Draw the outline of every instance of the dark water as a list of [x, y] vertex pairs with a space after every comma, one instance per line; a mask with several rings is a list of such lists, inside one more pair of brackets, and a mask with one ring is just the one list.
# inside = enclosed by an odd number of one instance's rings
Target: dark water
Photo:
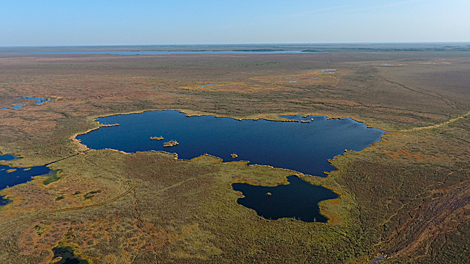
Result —
[[[367, 147], [372, 143], [380, 140], [384, 131], [377, 129], [369, 128], [364, 124], [348, 118], [327, 120], [325, 116], [310, 116], [306, 118], [299, 116], [284, 116], [293, 120], [314, 120], [309, 123], [293, 122], [278, 122], [263, 120], [244, 120], [240, 121], [229, 118], [217, 118], [213, 116], [187, 117], [182, 113], [175, 111], [150, 111], [138, 114], [121, 115], [99, 118], [98, 121], [103, 124], [119, 124], [119, 126], [103, 127], [86, 134], [76, 137], [84, 144], [92, 149], [102, 149], [109, 148], [128, 152], [147, 151], [152, 150], [174, 152], [182, 159], [190, 159], [207, 153], [221, 158], [225, 161], [240, 160], [248, 160], [252, 164], [261, 164], [290, 169], [315, 176], [327, 176], [323, 172], [334, 170], [327, 160], [343, 153], [345, 149], [352, 150], [361, 150]], [[162, 143], [171, 140], [179, 141], [179, 145], [169, 148], [164, 148]], [[153, 136], [163, 136], [165, 140], [159, 141], [149, 139]], [[230, 158], [232, 153], [238, 154], [238, 159]]]
[[[26, 182], [31, 180], [32, 177], [36, 176], [49, 174], [52, 170], [45, 166], [38, 166], [26, 168], [17, 168], [11, 167], [7, 165], [0, 165], [0, 190], [9, 187]], [[11, 169], [17, 169], [12, 172], [6, 172]]]
[[76, 256], [75, 257], [74, 250], [70, 246], [60, 247], [59, 246], [52, 249], [52, 250], [54, 254], [54, 259], [60, 257], [62, 259], [54, 264], [86, 264], [90, 263], [86, 260], [83, 260]]
[[[26, 168], [17, 168], [11, 167], [7, 165], [0, 165], [0, 190], [30, 181], [32, 177], [52, 173], [52, 170], [45, 166], [38, 166]], [[1, 155], [0, 160], [11, 160], [17, 157], [10, 155]], [[0, 206], [2, 206], [9, 203], [10, 201], [0, 196]], [[16, 169], [12, 173], [7, 171], [11, 169]]]
[[14, 97], [14, 99], [18, 99], [29, 100], [37, 101], [33, 104], [40, 105], [43, 103], [51, 101], [49, 100], [44, 98], [38, 97]]
[[3, 155], [0, 155], [0, 161], [8, 161], [12, 160], [17, 159], [17, 157], [13, 155], [7, 154]]
[[308, 183], [295, 176], [288, 176], [289, 185], [281, 185], [274, 187], [256, 186], [245, 183], [237, 183], [231, 184], [234, 190], [242, 192], [245, 197], [237, 200], [238, 203], [244, 206], [255, 210], [260, 217], [273, 220], [281, 218], [294, 218], [306, 222], [327, 222], [328, 218], [321, 214], [319, 208], [318, 202], [325, 200], [339, 198], [338, 194], [326, 188]]

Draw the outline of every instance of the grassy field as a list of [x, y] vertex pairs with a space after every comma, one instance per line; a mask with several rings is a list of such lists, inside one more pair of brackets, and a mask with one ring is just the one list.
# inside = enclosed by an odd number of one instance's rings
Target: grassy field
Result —
[[[470, 53], [463, 51], [345, 50], [339, 49], [324, 53], [257, 55], [175, 55], [141, 56], [88, 55], [0, 55], [0, 108], [25, 103], [22, 109], [0, 111], [0, 151], [24, 158], [3, 163], [18, 167], [48, 164], [59, 173], [48, 177], [37, 177], [31, 182], [6, 189], [0, 192], [14, 202], [0, 209], [0, 258], [2, 263], [50, 263], [53, 259], [53, 249], [71, 247], [78, 258], [95, 263], [367, 263], [381, 254], [387, 257], [381, 263], [467, 263], [470, 258], [470, 170], [469, 159], [470, 139]], [[348, 117], [388, 131], [381, 141], [360, 152], [349, 151], [331, 161], [338, 169], [325, 178], [307, 176], [291, 171], [261, 166], [249, 166], [241, 162], [222, 163], [218, 158], [206, 155], [192, 160], [177, 160], [173, 154], [150, 152], [130, 154], [110, 150], [88, 151], [73, 140], [75, 134], [98, 128], [97, 116], [162, 109], [181, 110], [192, 115], [207, 114], [237, 118], [258, 118], [277, 119], [278, 114], [321, 114], [330, 117]], [[292, 219], [266, 220], [235, 202], [242, 195], [231, 189], [232, 182], [247, 182], [259, 185], [285, 184], [288, 175], [296, 175], [311, 183], [325, 186], [340, 194], [340, 198], [320, 203], [321, 211], [331, 219], [328, 223], [306, 223]], [[13, 98], [17, 96], [39, 96], [52, 100], [41, 105]]]

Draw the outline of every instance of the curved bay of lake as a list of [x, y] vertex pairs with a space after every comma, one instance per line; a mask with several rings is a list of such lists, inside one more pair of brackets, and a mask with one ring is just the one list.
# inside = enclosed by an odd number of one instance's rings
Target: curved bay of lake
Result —
[[232, 184], [232, 188], [243, 193], [244, 197], [237, 200], [238, 203], [248, 208], [254, 209], [258, 215], [264, 218], [275, 220], [281, 218], [294, 218], [306, 222], [327, 222], [328, 218], [321, 214], [318, 203], [325, 200], [334, 199], [339, 197], [339, 195], [324, 187], [311, 184], [295, 176], [291, 176], [287, 177], [289, 184], [285, 185], [271, 186], [257, 186], [246, 183], [236, 183]]
[[[225, 161], [246, 160], [253, 164], [268, 165], [278, 168], [284, 168], [315, 176], [326, 176], [325, 172], [333, 170], [328, 160], [344, 153], [345, 149], [359, 151], [380, 140], [385, 131], [367, 127], [367, 125], [348, 118], [336, 119], [328, 119], [324, 116], [313, 116], [303, 117], [299, 115], [287, 116], [280, 116], [295, 121], [291, 122], [270, 121], [262, 119], [258, 120], [237, 120], [230, 118], [220, 118], [212, 116], [197, 116], [189, 117], [179, 111], [150, 111], [136, 114], [117, 115], [97, 118], [99, 123], [107, 125], [120, 124], [116, 126], [101, 127], [88, 133], [77, 136], [81, 143], [92, 149], [104, 149], [108, 148], [133, 153], [133, 152], [154, 150], [177, 153], [179, 158], [186, 159], [197, 157], [206, 153], [221, 158]], [[175, 140], [180, 144], [169, 148], [163, 147], [163, 143], [171, 140]], [[150, 137], [161, 137], [165, 140], [150, 140]], [[237, 154], [238, 158], [232, 158], [231, 154]]]
[[[53, 171], [46, 166], [38, 166], [23, 168], [18, 168], [0, 164], [0, 190], [20, 184], [30, 181], [34, 176], [44, 175], [48, 174]], [[0, 161], [10, 161], [16, 159], [17, 157], [8, 154], [4, 155], [0, 155]], [[2, 206], [9, 203], [11, 201], [0, 196], [0, 206]]]

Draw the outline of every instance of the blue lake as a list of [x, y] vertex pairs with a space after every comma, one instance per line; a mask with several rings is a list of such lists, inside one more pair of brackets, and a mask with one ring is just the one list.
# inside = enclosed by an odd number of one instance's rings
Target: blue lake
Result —
[[[19, 168], [11, 167], [7, 165], [0, 165], [0, 190], [30, 181], [32, 177], [42, 175], [46, 175], [52, 172], [52, 170], [45, 166], [37, 166], [25, 168]], [[16, 159], [16, 157], [12, 155], [0, 155], [0, 160], [5, 161]], [[0, 207], [10, 202], [9, 200], [4, 198], [0, 196]], [[7, 172], [10, 170], [14, 170], [15, 171]]]
[[[50, 102], [50, 100], [45, 98], [39, 97], [33, 97], [27, 96], [25, 97], [15, 97], [12, 99], [17, 99], [30, 100], [35, 101], [34, 104], [39, 105], [40, 105], [46, 102]], [[19, 104], [12, 106], [11, 109], [20, 109], [25, 105], [23, 104]], [[7, 108], [0, 108], [0, 110], [10, 110]]]
[[25, 105], [23, 104], [18, 104], [11, 107], [13, 109], [20, 109]]
[[[359, 151], [380, 140], [385, 131], [378, 129], [368, 128], [366, 124], [357, 122], [349, 118], [339, 119], [328, 119], [323, 116], [282, 116], [297, 122], [281, 122], [262, 120], [237, 120], [230, 118], [217, 118], [213, 116], [189, 117], [177, 111], [150, 111], [137, 114], [119, 115], [98, 118], [98, 122], [102, 124], [119, 124], [118, 126], [104, 127], [76, 137], [85, 145], [92, 149], [102, 149], [109, 148], [129, 152], [156, 150], [177, 153], [180, 159], [190, 159], [207, 153], [221, 158], [225, 161], [246, 160], [253, 164], [269, 165], [279, 168], [285, 168], [316, 176], [326, 176], [325, 172], [334, 171], [328, 160], [344, 153], [345, 149]], [[177, 140], [179, 145], [168, 148], [163, 147], [163, 143], [171, 140]], [[154, 136], [163, 136], [164, 140], [149, 140]], [[232, 158], [231, 153], [237, 154], [238, 158]]]
[[4, 154], [6, 155], [0, 155], [0, 161], [8, 161], [12, 160], [17, 159], [17, 157], [13, 155], [9, 154]]
[[46, 102], [49, 102], [50, 100], [44, 98], [38, 97], [14, 97], [14, 99], [18, 99], [29, 100], [37, 101], [33, 104], [40, 105]]
[[[307, 116], [293, 115], [279, 116], [285, 118], [288, 122], [261, 120], [237, 120], [230, 118], [217, 118], [213, 116], [189, 117], [179, 111], [150, 111], [136, 114], [110, 116], [97, 118], [99, 123], [112, 126], [104, 126], [76, 138], [91, 149], [102, 149], [109, 148], [129, 152], [156, 150], [177, 153], [180, 159], [190, 159], [207, 153], [221, 158], [225, 161], [246, 160], [253, 164], [269, 165], [279, 168], [285, 168], [316, 176], [326, 176], [325, 173], [335, 169], [328, 160], [344, 153], [345, 149], [358, 151], [368, 147], [371, 143], [379, 141], [385, 131], [367, 127], [365, 123], [360, 123], [349, 118], [335, 119], [328, 119], [324, 116]], [[327, 218], [320, 214], [318, 203], [324, 200], [338, 198], [337, 194], [327, 188], [312, 185], [291, 175], [288, 179], [290, 184], [273, 187], [255, 186], [243, 183], [232, 184], [233, 189], [242, 192], [245, 197], [238, 200], [239, 204], [255, 210], [259, 215], [268, 219], [291, 217], [307, 222], [327, 222]], [[164, 148], [164, 142], [176, 140], [178, 145]], [[163, 137], [163, 140], [151, 140], [150, 137]], [[232, 158], [235, 153], [238, 157]]]
[[321, 186], [313, 185], [294, 176], [287, 177], [289, 184], [272, 187], [262, 186], [256, 186], [245, 183], [235, 183], [231, 185], [234, 190], [242, 192], [245, 197], [237, 200], [238, 203], [248, 208], [254, 209], [258, 215], [264, 218], [275, 220], [281, 218], [294, 218], [306, 222], [327, 222], [328, 218], [321, 214], [318, 203], [324, 200], [339, 198], [339, 195], [328, 189]]

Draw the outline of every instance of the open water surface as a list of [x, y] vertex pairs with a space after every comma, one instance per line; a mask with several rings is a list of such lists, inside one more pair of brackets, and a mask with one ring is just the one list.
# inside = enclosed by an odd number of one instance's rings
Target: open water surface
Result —
[[255, 210], [260, 217], [275, 220], [281, 218], [294, 218], [306, 222], [327, 222], [328, 218], [321, 214], [318, 203], [324, 200], [339, 198], [339, 195], [324, 187], [313, 185], [295, 176], [287, 177], [289, 184], [272, 187], [264, 186], [256, 186], [245, 183], [236, 183], [232, 184], [232, 188], [243, 193], [244, 198], [239, 198], [237, 202], [244, 206]]
[[[42, 175], [46, 175], [52, 172], [52, 170], [45, 166], [37, 166], [25, 168], [19, 168], [11, 167], [7, 165], [0, 165], [0, 190], [30, 181], [32, 177]], [[12, 155], [0, 155], [0, 160], [5, 161], [16, 159], [16, 157]], [[0, 207], [10, 202], [9, 200], [4, 198], [0, 196]]]
[[[190, 159], [207, 153], [221, 158], [225, 161], [246, 160], [253, 164], [270, 165], [274, 167], [289, 169], [316, 176], [326, 176], [325, 172], [336, 169], [329, 164], [328, 160], [344, 153], [345, 149], [359, 151], [380, 140], [385, 131], [378, 129], [368, 128], [366, 124], [357, 122], [349, 118], [339, 119], [328, 119], [323, 116], [282, 116], [297, 122], [282, 122], [261, 120], [237, 120], [230, 118], [217, 118], [213, 116], [188, 117], [183, 113], [176, 111], [150, 111], [137, 114], [119, 115], [97, 118], [100, 124], [119, 124], [118, 126], [104, 127], [76, 137], [85, 145], [92, 149], [114, 149], [132, 153], [140, 151], [156, 150], [177, 153], [180, 159]], [[168, 148], [163, 148], [163, 143], [170, 140], [178, 141], [179, 145]], [[159, 141], [149, 139], [153, 136], [163, 136], [165, 140]], [[232, 153], [237, 154], [238, 158], [231, 158]], [[310, 121], [310, 123], [301, 123], [299, 120]]]
[[[137, 114], [119, 115], [98, 118], [99, 123], [113, 126], [107, 126], [76, 137], [84, 144], [92, 149], [102, 149], [109, 148], [128, 152], [147, 151], [152, 150], [174, 152], [182, 159], [190, 159], [207, 153], [221, 158], [225, 161], [240, 160], [248, 160], [252, 164], [260, 164], [289, 169], [312, 175], [321, 176], [334, 169], [327, 160], [344, 153], [345, 149], [358, 151], [367, 147], [372, 143], [380, 140], [385, 131], [378, 129], [368, 128], [366, 124], [357, 122], [349, 118], [337, 119], [328, 119], [323, 116], [280, 116], [288, 119], [288, 122], [260, 120], [237, 120], [230, 118], [217, 118], [213, 116], [188, 117], [183, 113], [175, 111], [150, 111]], [[241, 191], [245, 197], [238, 199], [238, 203], [246, 207], [254, 209], [259, 215], [267, 219], [294, 218], [307, 222], [327, 222], [328, 218], [320, 213], [318, 203], [324, 200], [338, 198], [337, 194], [324, 187], [312, 185], [294, 176], [288, 176], [289, 184], [274, 187], [256, 186], [244, 183], [233, 183], [233, 190]], [[177, 140], [180, 144], [169, 148], [163, 148], [164, 141]], [[151, 140], [150, 137], [161, 137], [165, 140]], [[232, 158], [231, 153], [238, 154], [238, 158]]]
[[[50, 100], [45, 98], [39, 97], [35, 97], [27, 96], [25, 97], [15, 97], [12, 99], [17, 99], [30, 100], [35, 101], [34, 104], [39, 105], [40, 105], [46, 102], [50, 102]], [[22, 108], [23, 106], [24, 108], [24, 104], [17, 104], [15, 105], [10, 107], [11, 109], [15, 109], [17, 110]], [[0, 108], [0, 110], [10, 110], [7, 108]]]
[[24, 105], [25, 104], [18, 104], [10, 107], [12, 108], [10, 109], [17, 109], [17, 110], [22, 108]]
[[75, 255], [73, 247], [67, 246], [64, 247], [58, 246], [52, 249], [52, 250], [54, 254], [54, 259], [60, 257], [60, 261], [54, 263], [59, 264], [87, 264], [90, 263], [86, 260], [81, 259], [77, 256]]
[[6, 155], [0, 155], [0, 161], [8, 161], [12, 160], [17, 159], [17, 157], [13, 155], [9, 154], [4, 154]]
[[35, 101], [34, 104], [39, 105], [40, 105], [46, 102], [48, 102], [51, 100], [39, 97], [33, 97], [27, 96], [25, 97], [14, 97], [14, 99], [32, 100]]

